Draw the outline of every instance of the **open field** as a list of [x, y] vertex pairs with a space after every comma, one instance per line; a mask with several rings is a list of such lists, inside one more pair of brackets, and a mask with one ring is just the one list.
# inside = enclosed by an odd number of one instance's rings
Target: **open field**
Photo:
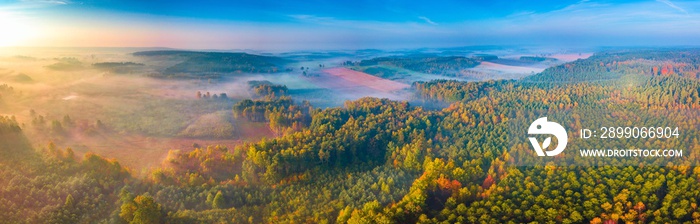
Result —
[[508, 65], [485, 61], [484, 60], [481, 64], [473, 68], [467, 69], [460, 71], [460, 75], [471, 80], [478, 81], [482, 80], [513, 79], [518, 79], [544, 70], [545, 69], [537, 64], [533, 64], [530, 66], [518, 66]]
[[[50, 49], [42, 51], [22, 51], [15, 53], [4, 52], [0, 61], [0, 82], [10, 84], [15, 90], [15, 94], [3, 96], [13, 100], [4, 102], [0, 107], [1, 113], [15, 115], [34, 144], [42, 148], [51, 140], [60, 146], [73, 148], [79, 156], [89, 151], [108, 158], [114, 158], [140, 175], [149, 169], [159, 165], [170, 149], [191, 150], [194, 142], [201, 146], [221, 144], [231, 147], [246, 142], [254, 142], [265, 137], [270, 138], [275, 136], [266, 123], [235, 119], [231, 115], [231, 107], [240, 100], [254, 97], [247, 82], [255, 80], [267, 80], [275, 84], [288, 86], [290, 95], [298, 102], [306, 99], [317, 107], [329, 107], [341, 105], [346, 100], [353, 100], [367, 96], [404, 100], [409, 99], [411, 82], [439, 79], [481, 80], [495, 78], [519, 78], [544, 69], [541, 63], [521, 63], [514, 59], [502, 59], [482, 62], [475, 68], [464, 70], [452, 77], [418, 72], [396, 67], [380, 65], [374, 69], [386, 69], [387, 77], [370, 75], [366, 73], [342, 67], [335, 67], [348, 60], [386, 56], [385, 52], [366, 52], [356, 54], [336, 53], [321, 57], [289, 57], [291, 70], [272, 73], [223, 73], [219, 79], [204, 78], [198, 79], [154, 78], [149, 74], [165, 70], [183, 61], [175, 58], [133, 56], [130, 49], [102, 49], [88, 52], [83, 49]], [[57, 135], [47, 130], [53, 121], [62, 122], [63, 116], [70, 116], [76, 125], [69, 127], [64, 123], [67, 134]], [[228, 100], [196, 99], [196, 91], [214, 94], [227, 93]], [[556, 54], [547, 57], [568, 61], [587, 57], [592, 54]], [[94, 133], [91, 129], [98, 120], [106, 127]], [[42, 125], [34, 124], [34, 120], [40, 117], [45, 120]], [[299, 67], [304, 67], [309, 75], [303, 75]], [[108, 66], [97, 67], [97, 63]]]
[[378, 77], [390, 80], [407, 84], [411, 84], [417, 81], [428, 81], [438, 79], [452, 79], [463, 80], [463, 77], [453, 76], [447, 76], [434, 74], [430, 74], [414, 71], [408, 69], [402, 68], [386, 65], [377, 65], [375, 66], [357, 66], [351, 67], [353, 70], [362, 71], [367, 74], [371, 74]]
[[525, 73], [540, 72], [544, 70], [544, 68], [531, 67], [521, 66], [515, 66], [496, 63], [484, 61], [479, 65], [474, 68], [476, 70], [491, 70], [504, 73]]
[[[51, 141], [61, 148], [71, 147], [79, 158], [88, 151], [107, 158], [113, 158], [133, 171], [135, 175], [141, 176], [160, 164], [170, 149], [192, 150], [194, 142], [203, 147], [210, 145], [225, 145], [231, 148], [245, 141], [255, 141], [275, 136], [266, 124], [232, 119], [231, 107], [239, 100], [252, 97], [245, 81], [264, 78], [264, 75], [243, 75], [225, 80], [189, 79], [161, 79], [149, 77], [145, 74], [118, 74], [92, 67], [92, 63], [108, 61], [129, 61], [138, 60], [127, 52], [119, 51], [94, 52], [92, 56], [80, 51], [65, 50], [60, 51], [49, 51], [39, 55], [29, 54], [34, 52], [20, 52], [21, 56], [7, 56], [0, 58], [0, 83], [8, 83], [14, 90], [13, 94], [3, 94], [6, 99], [13, 99], [0, 104], [0, 113], [14, 115], [36, 148], [43, 148]], [[196, 99], [196, 91], [209, 92], [215, 94], [226, 93], [230, 98], [226, 100]], [[74, 68], [66, 70], [56, 70], [48, 66], [62, 63], [64, 57], [71, 58]], [[137, 61], [150, 69], [170, 65], [172, 61]], [[19, 74], [24, 74], [31, 78], [32, 82], [18, 82], [15, 77]], [[60, 133], [51, 129], [54, 121], [58, 122], [64, 131]], [[73, 124], [68, 124], [62, 118], [69, 115]], [[98, 120], [105, 128], [94, 127]], [[37, 123], [41, 117], [41, 124]]]
[[592, 223], [700, 223], [700, 32], [700, 1], [685, 0], [575, 1], [431, 1], [426, 3], [389, 0], [366, 1], [216, 1], [0, 0], [0, 224], [230, 224], [297, 224]]
[[549, 57], [566, 62], [573, 61], [579, 59], [584, 59], [589, 57], [593, 55], [593, 53], [570, 53], [568, 54], [554, 54], [547, 57]]
[[364, 73], [345, 68], [332, 68], [324, 70], [325, 73], [338, 77], [356, 85], [363, 86], [376, 90], [383, 92], [390, 92], [399, 90], [410, 87], [409, 85], [402, 83], [384, 79]]
[[[697, 63], [700, 50], [678, 51], [602, 53], [582, 60], [591, 54], [553, 54], [515, 51], [479, 52], [479, 59], [472, 58], [474, 51], [446, 57], [434, 55], [396, 58], [388, 53], [375, 53], [374, 57], [393, 57], [377, 64], [362, 65], [350, 56], [300, 56], [286, 70], [269, 73], [224, 72], [210, 76], [165, 77], [149, 75], [178, 64], [178, 59], [156, 58], [138, 59], [126, 53], [53, 55], [0, 58], [0, 116], [0, 146], [1, 185], [15, 194], [0, 201], [0, 221], [3, 214], [37, 212], [58, 208], [56, 214], [69, 214], [71, 208], [102, 210], [100, 217], [111, 217], [126, 208], [122, 189], [153, 196], [155, 203], [172, 212], [167, 217], [194, 223], [216, 223], [221, 220], [237, 223], [333, 223], [354, 223], [351, 217], [365, 212], [408, 211], [383, 214], [387, 223], [412, 223], [420, 217], [410, 211], [417, 208], [437, 214], [452, 212], [456, 216], [471, 211], [496, 211], [489, 204], [493, 198], [513, 198], [520, 201], [505, 206], [514, 208], [523, 203], [534, 204], [529, 195], [514, 197], [508, 188], [527, 193], [529, 180], [551, 183], [548, 189], [567, 189], [567, 184], [556, 185], [576, 171], [580, 177], [595, 177], [596, 173], [621, 172], [632, 190], [646, 188], [634, 176], [660, 174], [671, 178], [668, 186], [698, 182], [686, 165], [669, 167], [662, 164], [696, 164], [692, 151], [687, 162], [671, 163], [658, 159], [660, 170], [598, 170], [569, 165], [577, 153], [563, 153], [546, 167], [560, 166], [567, 176], [555, 175], [558, 170], [518, 164], [541, 164], [523, 136], [509, 133], [526, 133], [526, 127], [537, 117], [550, 116], [572, 130], [608, 123], [619, 126], [631, 121], [652, 126], [673, 126], [682, 130], [678, 139], [671, 139], [683, 149], [700, 149], [697, 143], [698, 78]], [[629, 141], [630, 147], [660, 147], [667, 143], [655, 140], [647, 142]], [[592, 178], [577, 178], [589, 184], [566, 191], [573, 192], [602, 186]], [[578, 204], [586, 199], [570, 194], [567, 206], [585, 212]], [[554, 222], [563, 220], [518, 219], [529, 208], [511, 216], [518, 222]], [[609, 194], [599, 203], [618, 203], [619, 193]], [[654, 199], [643, 202], [656, 208], [671, 204]], [[51, 203], [37, 208], [25, 204], [51, 198]], [[661, 183], [648, 192], [666, 191]], [[488, 216], [486, 212], [465, 222], [472, 222]], [[605, 148], [620, 147], [614, 142], [599, 145]], [[667, 191], [666, 198], [686, 197]], [[661, 211], [684, 211], [685, 205]], [[18, 162], [30, 164], [26, 168], [14, 169]], [[676, 172], [686, 180], [672, 182]], [[504, 222], [500, 214], [489, 222]], [[218, 60], [199, 58], [194, 63]], [[116, 205], [112, 208], [98, 208], [103, 204]], [[561, 195], [545, 195], [558, 201]], [[425, 204], [418, 207], [403, 202]], [[403, 219], [412, 214], [415, 220]]]
[[[62, 148], [71, 147], [80, 159], [88, 151], [107, 158], [115, 159], [121, 164], [131, 170], [133, 174], [139, 177], [145, 177], [151, 169], [159, 166], [166, 157], [169, 150], [173, 150], [177, 149], [187, 151], [194, 149], [193, 144], [195, 143], [201, 146], [214, 145], [223, 145], [232, 148], [244, 141], [235, 139], [230, 140], [197, 138], [173, 137], [150, 137], [145, 135], [133, 134], [122, 134], [110, 132], [99, 133], [92, 135], [76, 132], [66, 139], [51, 139], [34, 133], [32, 134], [34, 142], [54, 142], [58, 147]], [[34, 147], [45, 147], [45, 144], [38, 144]]]
[[[289, 86], [297, 101], [308, 100], [321, 106], [336, 106], [345, 100], [368, 96], [400, 98], [391, 91], [404, 88], [409, 85], [377, 78], [358, 72], [331, 69], [333, 74], [322, 72], [319, 64], [339, 63], [343, 59], [324, 59], [318, 62], [308, 61], [295, 64], [311, 68], [309, 72], [322, 73], [321, 77], [313, 78], [314, 84], [300, 77], [302, 71], [254, 74], [243, 73], [231, 74], [221, 79], [174, 79], [152, 78], [149, 74], [172, 66], [180, 61], [155, 57], [149, 58], [132, 56], [129, 50], [108, 50], [88, 52], [68, 49], [56, 49], [38, 52], [22, 51], [12, 54], [6, 52], [0, 60], [0, 82], [10, 84], [16, 92], [9, 101], [0, 106], [1, 113], [14, 115], [36, 147], [42, 148], [52, 141], [61, 148], [71, 147], [79, 158], [88, 151], [107, 158], [114, 158], [142, 178], [151, 168], [158, 167], [170, 149], [193, 150], [193, 142], [201, 146], [214, 145], [225, 145], [231, 148], [244, 142], [252, 142], [275, 136], [266, 123], [232, 118], [231, 108], [238, 100], [256, 97], [250, 92], [247, 82], [253, 80], [270, 80], [275, 83]], [[95, 62], [117, 66], [124, 64], [135, 65], [139, 70], [132, 72], [116, 72], [92, 66]], [[228, 100], [196, 99], [196, 91], [214, 94], [227, 93]], [[54, 121], [59, 122], [65, 131], [62, 135], [48, 130]], [[69, 116], [74, 124], [70, 126], [62, 121], [63, 116]], [[98, 120], [104, 125], [103, 129], [93, 130]], [[25, 74], [31, 81], [16, 79]], [[39, 117], [43, 124], [34, 124]]]
[[353, 100], [368, 96], [382, 98], [387, 98], [397, 100], [403, 100], [407, 99], [407, 94], [402, 90], [411, 86], [408, 84], [381, 78], [364, 73], [345, 68], [332, 68], [322, 70], [314, 76], [304, 76], [303, 79], [314, 84], [315, 88], [290, 90], [302, 99], [319, 102], [321, 106], [339, 106], [346, 100]]

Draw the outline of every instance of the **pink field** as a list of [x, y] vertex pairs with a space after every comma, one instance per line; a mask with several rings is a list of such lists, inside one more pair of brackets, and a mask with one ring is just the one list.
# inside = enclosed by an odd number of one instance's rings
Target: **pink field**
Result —
[[484, 61], [474, 68], [476, 70], [482, 69], [489, 70], [493, 70], [502, 72], [507, 73], [523, 73], [540, 72], [544, 70], [543, 68], [530, 67], [516, 66], [506, 65]]
[[547, 57], [549, 57], [557, 59], [561, 61], [569, 62], [570, 61], [574, 61], [578, 59], [584, 59], [589, 57], [593, 54], [591, 53], [572, 53], [570, 54], [554, 54], [550, 56]]
[[361, 72], [356, 71], [346, 68], [331, 68], [323, 71], [323, 72], [342, 79], [350, 83], [345, 84], [339, 83], [340, 87], [349, 85], [352, 86], [357, 85], [366, 87], [383, 92], [391, 92], [399, 90], [410, 87], [408, 84], [406, 84], [377, 77]]

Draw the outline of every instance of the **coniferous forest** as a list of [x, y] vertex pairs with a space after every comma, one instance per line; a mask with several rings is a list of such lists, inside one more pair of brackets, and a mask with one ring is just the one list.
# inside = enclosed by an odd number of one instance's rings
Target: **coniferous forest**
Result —
[[[28, 131], [62, 135], [79, 126], [69, 117], [48, 122], [36, 114], [33, 123], [21, 122], [10, 113], [0, 117], [0, 223], [604, 223], [700, 223], [700, 154], [700, 49], [656, 49], [652, 50], [613, 50], [596, 53], [591, 57], [557, 65], [521, 79], [476, 81], [438, 80], [413, 82], [409, 88], [411, 99], [403, 100], [369, 97], [346, 101], [339, 107], [315, 107], [303, 99], [296, 99], [287, 86], [253, 82], [251, 99], [238, 100], [226, 98], [197, 100], [193, 108], [224, 107], [227, 116], [238, 121], [264, 125], [274, 136], [236, 145], [200, 144], [189, 150], [172, 149], [158, 166], [142, 176], [119, 161], [88, 152], [78, 157], [74, 149], [50, 141], [37, 143], [27, 137]], [[570, 142], [563, 154], [550, 158], [538, 158], [527, 139], [527, 126], [535, 119], [546, 116], [562, 124], [568, 131]], [[199, 62], [216, 57], [228, 61], [220, 70], [277, 71], [277, 61], [267, 57], [181, 52], [174, 56], [186, 58], [168, 69], [174, 74], [213, 65]], [[679, 127], [679, 136], [667, 139], [637, 139], [585, 140], [578, 137], [578, 129], [611, 126]], [[683, 149], [683, 158], [581, 158], [578, 149], [623, 147]], [[414, 61], [384, 58], [362, 62], [414, 69], [434, 74], [445, 68], [472, 67], [479, 63], [473, 59], [453, 57], [448, 65], [440, 64], [440, 60]], [[0, 105], [19, 95], [11, 86], [3, 85], [0, 89]], [[98, 133], [110, 133], [101, 121], [85, 126]], [[237, 58], [251, 58], [259, 63], [243, 64], [231, 62]]]

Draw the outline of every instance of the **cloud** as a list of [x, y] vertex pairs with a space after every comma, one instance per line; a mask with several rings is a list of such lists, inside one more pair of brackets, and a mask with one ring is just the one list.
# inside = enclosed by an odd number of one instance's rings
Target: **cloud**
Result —
[[688, 14], [688, 12], [684, 9], [676, 5], [669, 0], [657, 0], [655, 1], [663, 3], [665, 4], [672, 8], [673, 8], [683, 13]]
[[[401, 17], [379, 17], [347, 16], [343, 14], [297, 14], [280, 12], [274, 21], [213, 21], [186, 18], [148, 15], [131, 16], [116, 12], [109, 17], [101, 16], [97, 19], [86, 20], [81, 16], [70, 17], [74, 22], [61, 23], [46, 19], [47, 27], [63, 27], [67, 30], [85, 29], [86, 35], [75, 32], [50, 32], [54, 35], [64, 35], [66, 45], [91, 43], [95, 45], [110, 43], [116, 47], [120, 43], [134, 43], [146, 46], [169, 44], [168, 47], [193, 46], [200, 48], [228, 48], [232, 47], [273, 49], [278, 48], [352, 48], [416, 46], [420, 47], [498, 44], [537, 44], [571, 46], [583, 45], [650, 44], [664, 43], [675, 44], [696, 44], [700, 33], [696, 27], [700, 27], [700, 2], [684, 2], [679, 6], [667, 0], [615, 3], [583, 0], [545, 10], [524, 10], [501, 16], [476, 17], [467, 15], [433, 21], [439, 14], [424, 12], [400, 12]], [[53, 8], [60, 9], [62, 4], [80, 4], [80, 0], [17, 0], [15, 7]], [[41, 10], [23, 12], [40, 18]], [[3, 11], [21, 14], [23, 10], [7, 9]], [[111, 37], [109, 41], [95, 38]], [[78, 42], [82, 37], [93, 38]], [[2, 12], [5, 6], [0, 6]]]
[[424, 16], [419, 16], [418, 18], [432, 25], [439, 25], [428, 18]]
[[419, 46], [438, 43], [447, 45], [504, 44], [525, 44], [578, 45], [604, 45], [655, 44], [663, 43], [674, 44], [697, 44], [696, 40], [700, 35], [700, 31], [694, 28], [700, 26], [700, 14], [694, 13], [695, 9], [700, 8], [700, 2], [684, 2], [682, 6], [687, 13], [676, 8], [663, 6], [654, 1], [620, 3], [588, 1], [583, 0], [546, 11], [523, 10], [499, 17], [476, 19], [466, 18], [461, 21], [440, 21], [439, 25], [430, 19], [436, 15], [424, 15], [413, 17], [414, 21], [400, 21], [354, 20], [338, 17], [327, 17], [312, 15], [290, 15], [291, 22], [300, 24], [311, 32], [319, 34], [325, 32], [346, 34], [336, 41], [353, 40], [372, 40], [376, 42], [403, 44]]
[[363, 30], [377, 32], [398, 34], [419, 33], [431, 31], [434, 32], [440, 30], [436, 25], [439, 25], [425, 17], [418, 17], [427, 23], [409, 22], [392, 22], [368, 20], [352, 20], [336, 18], [301, 14], [303, 15], [288, 15], [288, 17], [292, 19], [292, 21], [304, 24], [316, 26], [324, 26], [329, 28], [332, 27], [340, 29], [346, 29]]
[[301, 15], [289, 15], [289, 17], [296, 21], [304, 23], [308, 23], [322, 25], [330, 25], [337, 24], [342, 20], [339, 20], [333, 17], [324, 17], [312, 15], [299, 14]]
[[15, 1], [9, 4], [4, 4], [0, 3], [0, 10], [7, 11], [15, 11], [20, 12], [25, 10], [42, 9], [54, 7], [58, 7], [68, 5], [72, 5], [74, 1], [68, 0], [18, 0], [20, 1]]
[[66, 0], [21, 0], [22, 3], [34, 4], [53, 5], [66, 5], [72, 3]]

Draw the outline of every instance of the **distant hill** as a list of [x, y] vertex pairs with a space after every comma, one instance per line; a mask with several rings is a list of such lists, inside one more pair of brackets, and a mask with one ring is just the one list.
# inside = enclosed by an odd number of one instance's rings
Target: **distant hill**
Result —
[[497, 57], [499, 56], [487, 54], [477, 54], [471, 57], [474, 59], [480, 61], [488, 61], [500, 59]]
[[554, 58], [545, 57], [535, 56], [521, 56], [519, 59], [523, 61], [541, 62], [549, 60], [550, 61], [556, 61], [556, 59]]
[[66, 57], [62, 58], [54, 58], [57, 62], [53, 64], [45, 66], [45, 68], [56, 71], [72, 71], [84, 69], [82, 62], [75, 58], [69, 57]]
[[278, 57], [256, 55], [244, 53], [220, 52], [173, 51], [145, 51], [133, 53], [134, 56], [153, 57], [178, 57], [184, 59], [184, 61], [165, 69], [161, 75], [164, 77], [203, 78], [217, 78], [228, 73], [274, 73], [279, 71], [288, 61]]
[[96, 63], [92, 65], [93, 67], [115, 73], [129, 73], [135, 70], [144, 66], [144, 64], [132, 62], [103, 62], [99, 63]]
[[371, 74], [376, 75], [380, 73], [382, 77], [391, 76], [386, 69], [378, 69], [372, 67], [381, 66], [390, 66], [428, 74], [445, 75], [457, 73], [464, 69], [472, 68], [480, 64], [478, 60], [471, 58], [456, 56], [449, 56], [447, 57], [423, 55], [421, 56], [389, 57], [380, 57], [367, 60], [362, 60], [358, 65], [365, 67], [362, 70]]
[[30, 83], [34, 81], [31, 77], [23, 73], [21, 73], [12, 77], [12, 81], [20, 83]]
[[586, 82], [619, 79], [624, 76], [630, 77], [651, 76], [668, 76], [675, 75], [688, 78], [700, 79], [700, 70], [697, 65], [700, 64], [700, 49], [670, 49], [668, 50], [633, 50], [611, 51], [598, 53], [586, 59], [582, 59], [556, 66], [548, 68], [542, 72], [525, 78], [524, 81], [547, 82]]

